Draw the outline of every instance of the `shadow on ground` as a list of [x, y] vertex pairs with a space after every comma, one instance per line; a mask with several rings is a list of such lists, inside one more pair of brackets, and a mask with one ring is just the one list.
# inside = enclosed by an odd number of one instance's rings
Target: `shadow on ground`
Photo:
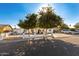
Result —
[[79, 46], [77, 45], [62, 41], [58, 39], [47, 40], [41, 39], [39, 40], [33, 40], [27, 41], [29, 40], [19, 42], [15, 42], [3, 44], [0, 44], [0, 55], [4, 55], [7, 56], [5, 55], [10, 56], [78, 56], [79, 54]]

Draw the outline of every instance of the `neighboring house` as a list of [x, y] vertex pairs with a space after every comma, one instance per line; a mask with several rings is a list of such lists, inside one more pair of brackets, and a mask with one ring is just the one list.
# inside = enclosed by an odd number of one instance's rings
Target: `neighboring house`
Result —
[[10, 25], [0, 24], [0, 33], [2, 33], [9, 32], [13, 30], [11, 26]]
[[24, 32], [24, 29], [19, 28], [15, 28], [14, 27], [13, 32], [20, 34]]

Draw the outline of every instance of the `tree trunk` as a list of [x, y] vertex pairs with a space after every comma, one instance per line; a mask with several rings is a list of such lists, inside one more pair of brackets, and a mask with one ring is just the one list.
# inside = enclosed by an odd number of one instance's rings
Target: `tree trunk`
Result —
[[45, 35], [47, 41], [47, 27], [46, 29], [46, 32]]
[[30, 46], [30, 33], [28, 28], [28, 42]]
[[44, 35], [43, 33], [44, 37], [44, 40], [46, 40], [46, 29], [44, 29]]
[[0, 32], [0, 40], [3, 40], [3, 38]]
[[36, 35], [36, 30], [34, 28], [34, 40]]
[[45, 39], [45, 29], [43, 29], [43, 39]]
[[54, 38], [53, 32], [54, 33], [52, 28], [51, 33], [52, 38]]
[[33, 33], [34, 32], [33, 36], [34, 34], [33, 43], [35, 44], [36, 39], [35, 41], [36, 37], [36, 30], [38, 29], [34, 29]]

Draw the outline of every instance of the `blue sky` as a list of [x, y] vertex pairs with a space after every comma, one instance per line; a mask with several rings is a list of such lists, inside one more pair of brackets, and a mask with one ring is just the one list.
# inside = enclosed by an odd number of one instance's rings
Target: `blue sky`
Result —
[[[0, 24], [7, 24], [14, 25], [18, 24], [19, 20], [19, 19], [23, 19], [25, 16], [26, 15], [30, 13], [36, 12], [39, 8], [40, 6], [45, 5], [47, 4], [39, 3], [0, 3]], [[79, 22], [79, 4], [75, 3], [56, 3], [58, 4], [54, 3], [56, 4], [51, 4], [51, 5], [55, 10], [53, 11], [57, 12], [55, 13], [61, 16], [66, 24], [71, 25], [69, 24], [73, 25], [78, 22]]]

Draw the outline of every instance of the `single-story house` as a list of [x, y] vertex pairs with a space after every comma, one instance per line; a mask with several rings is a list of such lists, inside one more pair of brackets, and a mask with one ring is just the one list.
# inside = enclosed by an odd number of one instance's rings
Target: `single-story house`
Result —
[[11, 26], [6, 24], [7, 25], [3, 24], [0, 24], [0, 33], [2, 33], [9, 32], [13, 30]]
[[14, 27], [13, 32], [19, 33], [20, 34], [24, 32], [24, 29], [20, 28], [15, 28]]

